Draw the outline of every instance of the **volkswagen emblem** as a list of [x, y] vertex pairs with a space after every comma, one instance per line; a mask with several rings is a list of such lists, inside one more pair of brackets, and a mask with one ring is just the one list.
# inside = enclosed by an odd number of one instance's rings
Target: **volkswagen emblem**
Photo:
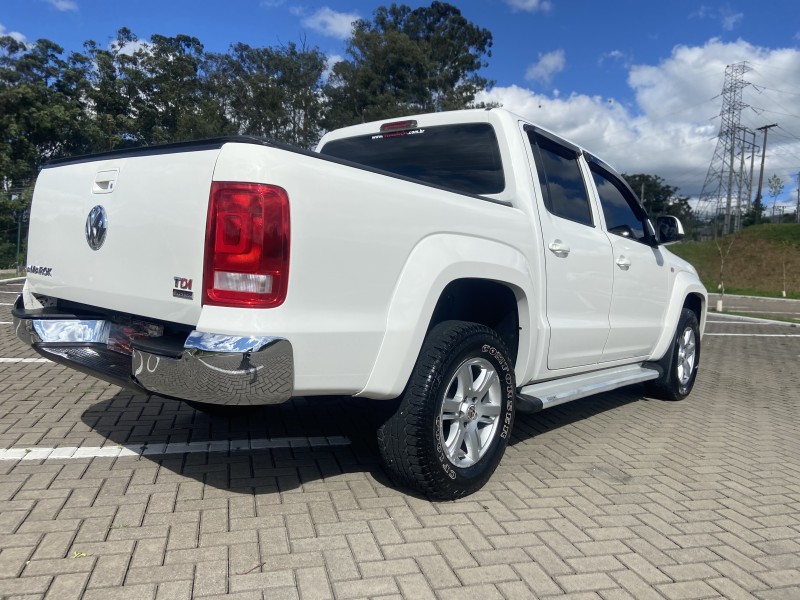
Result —
[[95, 251], [99, 249], [103, 244], [106, 237], [108, 225], [107, 215], [105, 210], [102, 206], [98, 205], [91, 209], [86, 221], [85, 228], [85, 233], [88, 245]]

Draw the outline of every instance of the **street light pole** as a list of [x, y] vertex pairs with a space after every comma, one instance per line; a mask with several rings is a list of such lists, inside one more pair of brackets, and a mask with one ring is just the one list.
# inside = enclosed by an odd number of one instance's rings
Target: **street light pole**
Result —
[[15, 215], [17, 219], [18, 226], [17, 230], [16, 251], [15, 259], [17, 275], [21, 275], [20, 262], [20, 256], [21, 234], [21, 228], [23, 211], [15, 211]]

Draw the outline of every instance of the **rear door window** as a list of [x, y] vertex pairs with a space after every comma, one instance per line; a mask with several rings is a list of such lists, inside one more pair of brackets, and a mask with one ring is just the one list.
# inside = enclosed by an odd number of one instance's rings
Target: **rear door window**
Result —
[[579, 155], [575, 150], [529, 130], [528, 133], [546, 208], [554, 215], [588, 226], [594, 226], [587, 190], [578, 161]]
[[648, 235], [645, 226], [646, 216], [636, 200], [628, 190], [625, 184], [616, 177], [590, 161], [590, 167], [598, 193], [606, 224], [606, 228], [609, 233], [644, 243], [648, 242]]
[[501, 193], [505, 187], [505, 181], [498, 142], [493, 127], [486, 123], [472, 123], [418, 128], [407, 131], [395, 131], [335, 140], [328, 143], [321, 149], [321, 153], [456, 191], [481, 195]]

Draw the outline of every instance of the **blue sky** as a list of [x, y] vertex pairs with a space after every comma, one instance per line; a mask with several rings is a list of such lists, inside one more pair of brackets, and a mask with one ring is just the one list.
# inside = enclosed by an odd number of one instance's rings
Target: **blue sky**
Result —
[[[782, 0], [709, 2], [633, 0], [478, 0], [455, 3], [469, 20], [493, 32], [494, 46], [485, 75], [497, 83], [483, 99], [493, 100], [597, 152], [622, 171], [657, 173], [689, 195], [699, 195], [715, 146], [719, 125], [720, 97], [726, 64], [747, 60], [752, 69], [745, 78], [754, 84], [745, 89], [742, 123], [753, 128], [776, 122], [781, 126], [770, 131], [766, 177], [777, 172], [787, 184], [779, 201], [794, 206], [800, 165], [800, 14], [796, 3]], [[184, 33], [198, 37], [208, 50], [223, 51], [232, 43], [241, 41], [255, 46], [305, 40], [335, 59], [344, 54], [344, 41], [352, 18], [369, 17], [380, 2], [333, 0], [312, 3], [299, 0], [229, 0], [225, 3], [181, 0], [138, 0], [134, 2], [103, 0], [0, 0], [0, 32], [27, 39], [48, 38], [71, 50], [79, 50], [86, 39], [109, 43], [118, 28], [126, 25], [144, 40], [154, 33], [169, 35]], [[429, 3], [408, 1], [414, 7]]]

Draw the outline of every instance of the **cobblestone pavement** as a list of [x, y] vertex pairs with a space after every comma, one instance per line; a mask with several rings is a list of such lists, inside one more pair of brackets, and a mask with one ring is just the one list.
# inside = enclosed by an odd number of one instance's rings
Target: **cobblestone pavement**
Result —
[[[203, 598], [273, 599], [376, 598], [555, 598], [618, 600], [727, 598], [800, 599], [800, 327], [737, 322], [711, 314], [695, 393], [683, 403], [649, 400], [638, 387], [583, 400], [517, 419], [512, 442], [496, 474], [482, 491], [461, 501], [440, 504], [393, 487], [379, 467], [373, 431], [380, 417], [375, 404], [348, 399], [304, 399], [239, 415], [210, 417], [176, 401], [135, 395], [48, 362], [0, 362], [0, 448], [20, 448], [27, 460], [0, 460], [0, 596], [6, 598], [164, 599]], [[13, 337], [9, 308], [19, 284], [0, 284], [0, 359], [37, 358]], [[72, 447], [72, 458], [38, 458], [54, 448]], [[156, 450], [141, 457], [124, 449], [145, 444]], [[264, 447], [258, 440], [283, 440], [284, 447]]]

